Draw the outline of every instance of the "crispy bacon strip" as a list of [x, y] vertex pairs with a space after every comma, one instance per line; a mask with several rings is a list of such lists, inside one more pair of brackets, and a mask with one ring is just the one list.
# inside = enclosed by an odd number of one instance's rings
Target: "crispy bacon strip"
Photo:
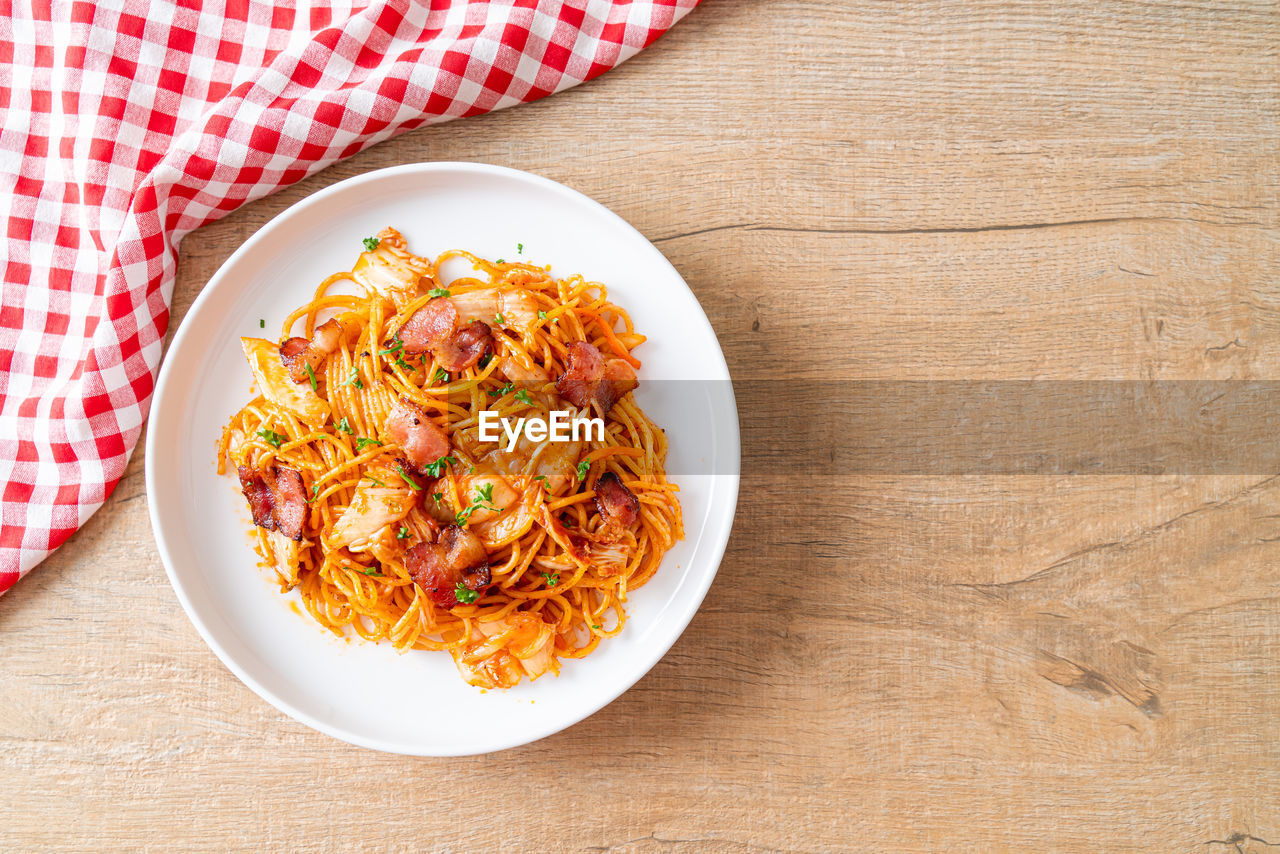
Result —
[[404, 344], [404, 351], [409, 354], [416, 354], [426, 352], [448, 339], [456, 329], [458, 314], [452, 302], [445, 297], [437, 297], [430, 300], [419, 309], [403, 324], [398, 333], [398, 337]]
[[282, 466], [273, 466], [261, 471], [256, 471], [246, 466], [239, 466], [238, 471], [243, 493], [248, 501], [255, 524], [268, 530], [274, 530], [295, 541], [301, 541], [307, 511], [305, 490], [301, 475], [298, 471]]
[[637, 498], [621, 481], [615, 473], [610, 471], [603, 474], [595, 483], [595, 504], [606, 525], [624, 528], [634, 524], [639, 515], [640, 506]]
[[248, 466], [241, 465], [237, 470], [244, 496], [248, 502], [255, 525], [271, 530], [275, 527], [272, 511], [272, 499], [271, 492], [264, 480], [256, 471]]
[[407, 354], [430, 352], [440, 366], [451, 372], [457, 372], [475, 364], [493, 349], [492, 330], [484, 321], [474, 320], [459, 329], [457, 309], [447, 297], [437, 297], [428, 302], [408, 319], [397, 333]]
[[598, 405], [602, 413], [607, 413], [617, 401], [639, 384], [632, 367], [622, 359], [604, 359], [599, 350], [589, 343], [580, 341], [572, 343], [568, 348], [565, 370], [557, 381], [557, 390], [561, 396], [579, 408], [586, 408], [593, 402]]
[[325, 360], [339, 345], [343, 327], [336, 319], [330, 319], [316, 329], [311, 340], [300, 337], [289, 338], [279, 347], [280, 357], [292, 380], [297, 384], [301, 384], [311, 382], [307, 367], [315, 374]]
[[445, 609], [457, 605], [456, 588], [459, 582], [469, 590], [480, 591], [492, 581], [487, 553], [479, 539], [468, 530], [456, 525], [451, 525], [443, 530], [437, 542], [417, 544], [406, 551], [406, 565], [411, 577], [435, 604]]
[[449, 454], [450, 447], [448, 435], [431, 420], [423, 410], [408, 401], [399, 400], [384, 423], [384, 430], [389, 438], [403, 449], [409, 463], [420, 472], [424, 472], [426, 466]]

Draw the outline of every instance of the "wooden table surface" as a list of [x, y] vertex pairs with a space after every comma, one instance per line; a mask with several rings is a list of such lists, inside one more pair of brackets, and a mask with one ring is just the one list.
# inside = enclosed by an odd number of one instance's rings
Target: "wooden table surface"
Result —
[[1264, 852], [1280, 843], [1280, 479], [1260, 474], [910, 474], [780, 464], [773, 452], [790, 427], [757, 421], [768, 379], [1266, 379], [1280, 376], [1280, 181], [1280, 8], [1241, 0], [1153, 3], [878, 2], [708, 0], [655, 46], [599, 80], [528, 106], [407, 134], [245, 209], [185, 240], [175, 298], [175, 324], [222, 260], [276, 213], [327, 184], [380, 166], [452, 158], [517, 166], [569, 184], [617, 211], [657, 244], [689, 282], [713, 323], [740, 391], [744, 474], [733, 539], [706, 603], [671, 652], [627, 694], [586, 721], [538, 743], [493, 755], [454, 760], [408, 759], [350, 747], [287, 719], [241, 684], [199, 639], [168, 585], [148, 527], [141, 444], [116, 492], [80, 533], [0, 602], [0, 850], [335, 850], [700, 852], [957, 850]]

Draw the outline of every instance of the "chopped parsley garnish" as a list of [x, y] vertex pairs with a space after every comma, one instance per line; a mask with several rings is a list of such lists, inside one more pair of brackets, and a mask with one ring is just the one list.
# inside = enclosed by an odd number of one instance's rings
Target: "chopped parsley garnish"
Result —
[[358, 389], [363, 389], [363, 384], [359, 377], [359, 373], [357, 368], [353, 366], [347, 379], [341, 383], [342, 387], [353, 385]]
[[479, 509], [484, 509], [497, 513], [501, 513], [502, 509], [494, 506], [492, 497], [493, 487], [491, 482], [477, 488], [476, 496], [471, 505], [464, 510], [456, 514], [455, 521], [459, 526], [464, 525], [474, 512]]
[[545, 320], [547, 317], [547, 312], [544, 310], [538, 310], [537, 315], [540, 320]]
[[466, 587], [462, 582], [458, 582], [455, 587], [455, 597], [460, 604], [471, 604], [475, 602], [478, 597], [478, 591], [472, 590]]
[[493, 353], [485, 353], [480, 360], [478, 364], [479, 369], [482, 371], [493, 361]]
[[370, 475], [365, 475], [364, 478], [370, 481], [376, 485], [385, 488], [386, 484]]
[[498, 265], [506, 264], [505, 259], [499, 258], [496, 262], [497, 266]]
[[582, 460], [577, 464], [576, 471], [578, 481], [580, 482], [584, 481], [587, 474], [590, 468], [590, 463], [586, 460]]
[[366, 237], [362, 241], [366, 251], [373, 251], [377, 249], [380, 244], [380, 239], [373, 237]]
[[438, 503], [442, 501], [443, 497], [443, 494], [439, 492], [435, 492], [432, 497], [434, 501]]
[[305, 362], [304, 365], [309, 381], [314, 393], [318, 393], [318, 385], [316, 376], [310, 364]]
[[394, 364], [402, 369], [402, 370], [409, 371], [413, 370], [413, 367], [405, 361], [402, 357], [398, 356], [395, 361]]
[[265, 319], [260, 318], [259, 322], [260, 328], [261, 329], [265, 329]]
[[375, 439], [364, 437], [358, 437], [356, 441], [356, 449], [358, 452], [363, 450], [368, 445], [382, 446], [383, 443]]
[[312, 497], [308, 499], [306, 503], [311, 503], [319, 498], [320, 483], [317, 482], [313, 485], [312, 490]]
[[396, 539], [407, 539], [409, 536], [409, 532], [407, 526], [402, 526], [396, 535]]
[[522, 388], [515, 392], [515, 399], [527, 405], [532, 405], [533, 403], [529, 395], [527, 390]]
[[505, 320], [502, 313], [497, 313], [494, 318], [496, 324], [501, 325], [505, 324]]
[[430, 298], [449, 297], [451, 294], [450, 290], [443, 288], [434, 288], [427, 293]]
[[591, 628], [599, 630], [601, 629], [601, 625], [591, 624]]
[[438, 367], [434, 373], [431, 381], [432, 385], [438, 385], [446, 383], [450, 380], [450, 374], [442, 368]]
[[261, 436], [266, 442], [276, 448], [280, 447], [282, 443], [286, 440], [286, 436], [276, 433], [272, 430], [268, 429], [263, 429], [258, 431], [257, 435]]
[[444, 469], [448, 464], [457, 462], [456, 458], [449, 456], [445, 456], [425, 466], [424, 469], [427, 475], [434, 478], [439, 478], [442, 474]]
[[368, 576], [377, 577], [384, 577], [378, 568], [370, 568], [366, 569], [362, 569], [358, 570], [361, 574]]
[[400, 478], [415, 491], [420, 491], [421, 487], [408, 476], [404, 471], [402, 467], [397, 466], [396, 471]]
[[514, 388], [513, 383], [509, 383], [496, 390], [489, 390], [488, 394], [493, 397], [501, 397], [511, 392]]
[[559, 577], [543, 570], [540, 574], [549, 586], [553, 587], [557, 585], [559, 581]]
[[545, 475], [538, 475], [534, 477], [535, 482], [539, 480], [543, 482], [543, 486], [547, 492], [550, 492], [551, 490], [548, 479]]
[[334, 428], [349, 435], [354, 435], [354, 431], [349, 422], [348, 418], [344, 417]]
[[390, 355], [396, 353], [404, 347], [404, 342], [398, 338], [397, 338], [387, 345], [388, 349], [378, 351], [378, 355]]
[[523, 254], [523, 244], [518, 242], [517, 247], [518, 254]]

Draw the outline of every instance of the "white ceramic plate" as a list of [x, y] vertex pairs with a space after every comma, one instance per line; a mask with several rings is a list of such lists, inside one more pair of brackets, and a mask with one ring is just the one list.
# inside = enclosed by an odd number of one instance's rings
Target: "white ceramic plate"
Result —
[[[365, 747], [414, 755], [468, 755], [509, 748], [547, 736], [588, 716], [628, 689], [664, 655], [689, 622], [708, 590], [726, 546], [736, 505], [739, 464], [738, 422], [727, 368], [710, 323], [680, 275], [642, 235], [600, 204], [555, 182], [516, 170], [469, 163], [426, 163], [374, 171], [323, 189], [282, 213], [232, 255], [202, 291], [178, 330], [164, 361], [151, 411], [146, 453], [147, 496], [158, 548], [177, 596], [208, 645], [243, 682], [277, 708], [317, 730]], [[427, 256], [458, 246], [488, 257], [518, 257], [552, 265], [555, 275], [581, 274], [607, 284], [611, 299], [626, 308], [648, 340], [637, 352], [643, 361], [639, 402], [670, 437], [668, 468], [680, 489], [687, 538], [668, 553], [654, 579], [630, 596], [626, 629], [582, 661], [565, 660], [561, 673], [506, 691], [482, 691], [463, 683], [447, 653], [394, 651], [390, 646], [338, 639], [300, 612], [259, 565], [246, 532], [250, 516], [233, 477], [216, 476], [214, 455], [220, 428], [248, 397], [251, 379], [237, 340], [241, 335], [275, 335], [283, 316], [310, 297], [322, 277], [353, 264], [363, 238], [390, 224], [401, 230], [413, 251]], [[706, 379], [676, 388], [654, 380]]]

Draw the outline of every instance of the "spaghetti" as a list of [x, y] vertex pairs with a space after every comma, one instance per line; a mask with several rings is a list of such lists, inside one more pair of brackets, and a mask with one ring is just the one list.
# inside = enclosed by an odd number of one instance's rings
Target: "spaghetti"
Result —
[[[224, 428], [218, 450], [219, 473], [234, 466], [257, 526], [255, 549], [279, 577], [282, 591], [297, 590], [311, 617], [340, 636], [350, 631], [371, 642], [388, 641], [397, 649], [448, 650], [466, 682], [483, 687], [508, 687], [559, 669], [561, 659], [584, 657], [623, 629], [627, 594], [653, 577], [666, 551], [684, 535], [676, 486], [665, 477], [666, 437], [635, 403], [634, 349], [643, 342], [625, 311], [608, 301], [606, 288], [577, 276], [557, 280], [545, 268], [522, 262], [492, 262], [455, 249], [431, 261], [410, 253], [402, 236], [390, 227], [369, 240], [355, 267], [321, 281], [312, 300], [284, 318], [281, 341], [241, 339], [259, 392]], [[528, 432], [513, 440], [484, 441], [479, 416], [485, 410], [512, 421], [566, 410], [603, 420], [604, 431], [569, 441], [534, 441]], [[449, 261], [470, 263], [472, 274], [446, 283], [440, 269]]]

